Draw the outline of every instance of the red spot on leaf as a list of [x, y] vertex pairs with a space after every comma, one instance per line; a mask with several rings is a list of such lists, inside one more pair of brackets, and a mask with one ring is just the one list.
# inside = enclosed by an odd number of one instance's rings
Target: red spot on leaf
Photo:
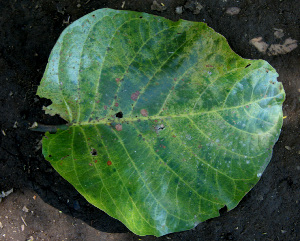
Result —
[[121, 124], [117, 124], [115, 127], [115, 128], [117, 131], [121, 131], [122, 129], [122, 125]]
[[215, 67], [213, 66], [209, 64], [210, 65], [206, 65], [207, 68], [210, 68]]
[[120, 79], [120, 78], [117, 78], [115, 79], [118, 84], [121, 80]]
[[115, 103], [115, 106], [118, 107], [120, 105], [117, 103]]
[[246, 108], [249, 108], [248, 104], [247, 106], [246, 104]]
[[97, 100], [96, 102], [97, 104], [100, 103], [100, 100]]
[[140, 113], [145, 117], [149, 116], [148, 115], [148, 113], [146, 109], [141, 109]]
[[131, 95], [131, 99], [135, 101], [136, 101], [140, 93], [141, 92], [137, 91], [135, 92]]
[[107, 165], [109, 166], [113, 164], [112, 163], [111, 161], [107, 161]]
[[90, 166], [92, 166], [92, 163], [89, 163]]
[[95, 160], [94, 163], [97, 163], [97, 160]]
[[105, 105], [104, 104], [104, 109], [107, 110], [107, 106]]

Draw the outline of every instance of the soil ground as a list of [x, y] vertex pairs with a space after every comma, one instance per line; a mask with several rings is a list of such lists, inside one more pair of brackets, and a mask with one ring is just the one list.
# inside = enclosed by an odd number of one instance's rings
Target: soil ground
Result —
[[[300, 240], [300, 139], [299, 135], [300, 115], [300, 47], [285, 55], [272, 56], [264, 55], [248, 43], [250, 39], [261, 36], [267, 43], [281, 43], [289, 37], [300, 41], [300, 0], [219, 0], [198, 0], [203, 7], [198, 15], [186, 9], [181, 16], [175, 13], [175, 7], [185, 5], [186, 0], [162, 0], [167, 9], [161, 12], [151, 10], [152, 0], [112, 0], [108, 1], [100, 0], [64, 0], [0, 0], [0, 129], [0, 191], [15, 190], [0, 203], [0, 240], [85, 240], [89, 241], [100, 240]], [[129, 232], [124, 225], [91, 205], [68, 183], [60, 177], [43, 157], [38, 145], [43, 135], [27, 130], [34, 121], [45, 124], [59, 124], [63, 121], [57, 117], [51, 117], [43, 113], [42, 106], [50, 103], [46, 100], [37, 98], [35, 94], [45, 68], [49, 54], [61, 32], [71, 22], [94, 10], [105, 7], [121, 9], [124, 1], [124, 9], [146, 12], [162, 16], [174, 20], [182, 19], [205, 22], [212, 28], [226, 37], [233, 50], [244, 58], [267, 60], [277, 71], [286, 91], [286, 100], [283, 107], [285, 117], [280, 137], [274, 148], [272, 159], [258, 184], [247, 194], [236, 208], [229, 212], [222, 212], [220, 217], [201, 223], [194, 230], [171, 234], [158, 238], [150, 236], [140, 237]], [[225, 13], [227, 7], [240, 7], [240, 13], [232, 16]], [[283, 29], [285, 36], [281, 39], [274, 38], [274, 28]]]

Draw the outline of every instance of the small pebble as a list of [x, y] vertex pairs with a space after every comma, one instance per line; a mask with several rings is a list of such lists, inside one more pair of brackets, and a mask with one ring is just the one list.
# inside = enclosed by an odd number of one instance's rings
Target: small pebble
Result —
[[183, 7], [181, 6], [176, 7], [176, 11], [175, 9], [176, 14], [182, 14], [183, 10]]
[[239, 13], [241, 9], [237, 7], [231, 7], [226, 10], [226, 14], [231, 15], [235, 15], [239, 14]]
[[285, 149], [289, 150], [289, 151], [293, 149], [289, 146], [285, 146]]
[[275, 32], [274, 31], [274, 36], [277, 38], [282, 38], [284, 35], [283, 30], [281, 29], [274, 28]]
[[73, 203], [73, 206], [75, 210], [79, 210], [80, 209], [80, 205], [78, 201], [76, 199]]
[[29, 212], [29, 210], [25, 205], [22, 209], [22, 211], [27, 212], [25, 213]]

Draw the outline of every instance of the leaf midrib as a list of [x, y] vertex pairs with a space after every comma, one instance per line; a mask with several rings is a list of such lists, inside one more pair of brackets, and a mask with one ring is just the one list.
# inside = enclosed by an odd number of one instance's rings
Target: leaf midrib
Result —
[[[277, 95], [260, 99], [255, 101], [245, 103], [245, 104], [240, 105], [231, 107], [215, 109], [207, 111], [199, 112], [192, 112], [184, 114], [178, 114], [162, 115], [158, 115], [143, 117], [145, 116], [132, 117], [114, 118], [116, 117], [104, 118], [100, 118], [100, 120], [95, 120], [88, 122], [79, 122], [71, 123], [73, 127], [74, 126], [92, 125], [103, 124], [119, 123], [134, 122], [143, 121], [168, 119], [171, 118], [184, 118], [188, 117], [204, 115], [204, 114], [217, 113], [222, 111], [229, 110], [237, 109], [243, 107], [269, 99], [273, 99], [283, 94], [281, 92], [277, 94]], [[275, 126], [275, 123], [271, 123], [274, 124]]]

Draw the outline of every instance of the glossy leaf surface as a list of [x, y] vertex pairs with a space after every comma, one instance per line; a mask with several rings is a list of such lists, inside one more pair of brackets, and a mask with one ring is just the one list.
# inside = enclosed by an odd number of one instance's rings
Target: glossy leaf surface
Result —
[[285, 94], [281, 84], [276, 79], [278, 74], [266, 61], [244, 59], [233, 53], [225, 39], [203, 23], [184, 21], [173, 22], [163, 18], [143, 13], [102, 9], [86, 15], [69, 26], [61, 35], [52, 52], [38, 92], [39, 96], [51, 99], [52, 104], [44, 109], [51, 115], [58, 114], [72, 125], [66, 130], [61, 130], [54, 134], [47, 133], [43, 141], [43, 153], [52, 166], [82, 194], [89, 202], [121, 221], [135, 234], [160, 236], [168, 233], [190, 229], [200, 222], [219, 215], [219, 209], [226, 205], [229, 210], [235, 207], [246, 193], [256, 184], [271, 158], [273, 146], [278, 138], [282, 124], [282, 104]]

